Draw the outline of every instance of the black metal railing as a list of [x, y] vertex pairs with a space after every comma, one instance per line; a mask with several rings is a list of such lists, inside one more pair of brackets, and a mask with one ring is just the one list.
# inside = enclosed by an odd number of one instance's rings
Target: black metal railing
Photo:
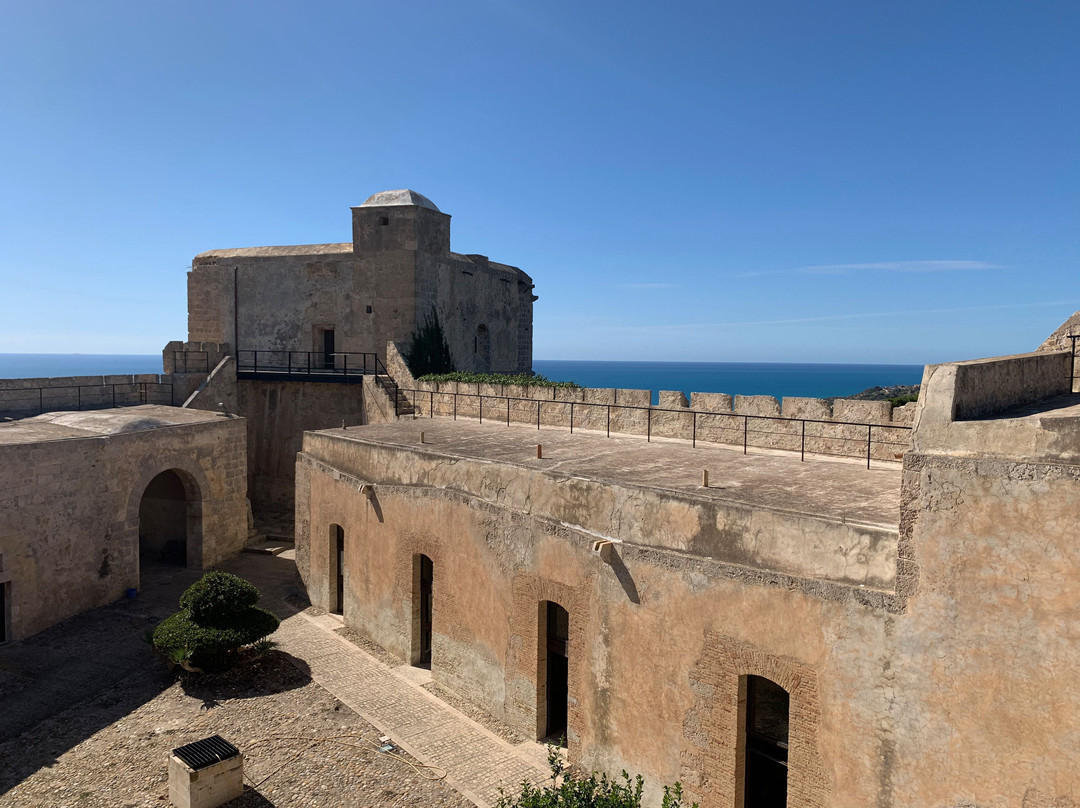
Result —
[[209, 352], [204, 350], [188, 350], [174, 350], [173, 355], [173, 365], [175, 373], [209, 373]]
[[130, 382], [122, 383], [48, 386], [0, 390], [0, 414], [15, 415], [26, 417], [54, 411], [103, 409], [148, 404], [173, 405], [173, 384], [165, 382]]
[[356, 352], [338, 352], [275, 350], [254, 350], [245, 349], [237, 351], [237, 374], [246, 376], [279, 377], [283, 376], [296, 379], [339, 380], [368, 375], [379, 376], [388, 376], [386, 369], [376, 353]]
[[[508, 427], [512, 422], [525, 423], [524, 417], [511, 418], [511, 402], [524, 402], [535, 407], [535, 423], [538, 430], [543, 426], [543, 407], [560, 408], [560, 415], [549, 419], [548, 427], [568, 426], [572, 434], [575, 427], [575, 409], [594, 413], [599, 409], [605, 413], [602, 427], [609, 438], [612, 431], [612, 412], [644, 412], [644, 434], [648, 442], [657, 432], [652, 420], [655, 413], [672, 413], [686, 418], [690, 442], [694, 448], [699, 441], [699, 427], [711, 426], [714, 439], [718, 431], [735, 440], [707, 440], [711, 443], [741, 446], [745, 455], [752, 448], [798, 452], [802, 461], [809, 455], [864, 459], [869, 470], [872, 460], [898, 460], [909, 447], [911, 426], [900, 424], [879, 424], [708, 411], [553, 399], [549, 400], [477, 393], [446, 392], [401, 388], [402, 393], [413, 394], [413, 406], [427, 398], [429, 417], [434, 417], [436, 401], [452, 397], [452, 410], [446, 413], [456, 420], [459, 414], [459, 399], [479, 399], [474, 410], [483, 424], [485, 399], [489, 401], [488, 417], [504, 420]], [[905, 440], [895, 440], [895, 431], [909, 434]], [[616, 432], [634, 435], [642, 432], [629, 432], [616, 428]], [[838, 447], [852, 447], [852, 451], [834, 451]], [[518, 407], [518, 416], [524, 416], [526, 407]], [[561, 413], [568, 409], [568, 425]], [[763, 435], [775, 436], [771, 441], [762, 439]], [[763, 427], [782, 425], [778, 430]], [[594, 420], [587, 428], [598, 427]], [[395, 415], [401, 414], [395, 406]], [[724, 425], [725, 418], [731, 425]]]

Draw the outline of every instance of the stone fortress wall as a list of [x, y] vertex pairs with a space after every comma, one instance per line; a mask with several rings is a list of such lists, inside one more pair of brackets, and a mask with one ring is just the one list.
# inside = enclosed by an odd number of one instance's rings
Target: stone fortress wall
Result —
[[659, 391], [657, 406], [652, 406], [651, 390], [600, 388], [569, 388], [527, 385], [418, 381], [412, 377], [402, 356], [402, 345], [387, 345], [388, 366], [394, 379], [404, 388], [417, 417], [443, 416], [480, 419], [570, 429], [572, 418], [574, 429], [659, 437], [835, 456], [866, 457], [868, 443], [873, 460], [899, 461], [909, 444], [916, 402], [895, 408], [890, 401], [835, 400], [795, 397], [750, 396], [692, 392], [689, 402], [681, 391]]
[[[1080, 593], [1080, 405], [1070, 393], [1070, 351], [1051, 351], [927, 367], [903, 464], [879, 464], [871, 472], [848, 463], [804, 463], [777, 453], [743, 454], [708, 445], [694, 454], [681, 443], [563, 430], [547, 434], [552, 454], [533, 459], [527, 430], [499, 428], [506, 397], [490, 396], [494, 424], [437, 418], [307, 435], [297, 466], [297, 559], [314, 604], [332, 608], [336, 582], [333, 536], [344, 535], [344, 622], [407, 660], [417, 659], [417, 558], [425, 555], [433, 564], [432, 676], [533, 738], [543, 736], [549, 679], [545, 666], [544, 605], [554, 601], [569, 612], [567, 703], [569, 758], [585, 769], [642, 771], [650, 783], [680, 781], [703, 808], [739, 806], [747, 764], [745, 736], [747, 680], [763, 676], [790, 695], [787, 803], [792, 808], [1071, 807], [1080, 784], [1074, 761], [1080, 712], [1080, 652], [1070, 637]], [[706, 456], [721, 480], [713, 489], [698, 486], [694, 471]]]

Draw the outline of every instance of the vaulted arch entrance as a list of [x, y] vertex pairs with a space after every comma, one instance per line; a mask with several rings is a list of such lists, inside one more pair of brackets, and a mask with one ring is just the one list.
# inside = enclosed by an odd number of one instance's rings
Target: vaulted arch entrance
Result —
[[138, 534], [140, 567], [165, 565], [179, 567], [200, 568], [202, 557], [202, 496], [197, 482], [182, 469], [168, 469], [154, 476], [146, 485], [139, 502], [139, 525]]

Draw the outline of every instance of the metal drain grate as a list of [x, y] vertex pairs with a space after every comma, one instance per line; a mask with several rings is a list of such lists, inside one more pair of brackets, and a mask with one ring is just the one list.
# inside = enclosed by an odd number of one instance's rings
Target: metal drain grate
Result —
[[219, 762], [235, 757], [239, 754], [239, 750], [219, 735], [215, 735], [174, 749], [171, 751], [193, 770], [198, 770]]

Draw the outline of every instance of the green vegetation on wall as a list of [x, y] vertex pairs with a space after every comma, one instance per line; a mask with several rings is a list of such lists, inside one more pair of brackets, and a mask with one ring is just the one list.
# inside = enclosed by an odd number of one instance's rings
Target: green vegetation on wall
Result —
[[410, 343], [404, 358], [414, 378], [431, 374], [442, 374], [455, 372], [449, 347], [436, 311], [433, 306], [430, 313], [426, 316], [422, 325], [413, 332]]
[[485, 373], [448, 372], [450, 373], [432, 373], [417, 377], [417, 381], [434, 382], [456, 382], [476, 384], [492, 384], [555, 387], [573, 389], [578, 389], [579, 385], [573, 382], [565, 381], [552, 381], [541, 375], [532, 375], [520, 374], [510, 375]]

